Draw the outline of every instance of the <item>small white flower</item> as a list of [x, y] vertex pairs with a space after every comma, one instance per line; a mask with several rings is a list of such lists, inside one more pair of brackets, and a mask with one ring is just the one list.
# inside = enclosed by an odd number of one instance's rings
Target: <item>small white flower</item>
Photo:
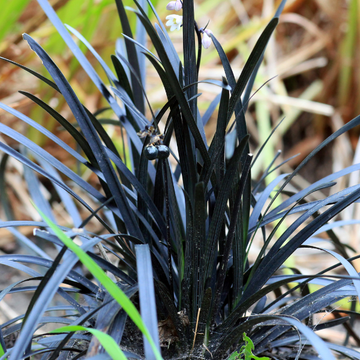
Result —
[[202, 44], [205, 49], [208, 49], [210, 46], [212, 42], [212, 40], [210, 36], [211, 33], [212, 35], [212, 31], [207, 29], [203, 31]]
[[183, 17], [178, 15], [170, 15], [165, 18], [169, 21], [167, 21], [166, 26], [170, 26], [170, 31], [179, 30], [180, 30], [181, 24], [182, 26], [182, 21]]
[[178, 11], [182, 9], [182, 2], [179, 0], [175, 0], [177, 1], [171, 1], [167, 4], [166, 9], [169, 10], [173, 10]]

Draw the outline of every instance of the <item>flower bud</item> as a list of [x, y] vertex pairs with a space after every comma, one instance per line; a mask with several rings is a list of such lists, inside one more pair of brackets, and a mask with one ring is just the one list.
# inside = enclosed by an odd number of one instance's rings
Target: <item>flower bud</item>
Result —
[[208, 49], [210, 46], [212, 42], [212, 40], [210, 36], [211, 33], [212, 35], [212, 31], [207, 29], [203, 31], [202, 44], [205, 49]]
[[173, 10], [178, 11], [182, 9], [182, 4], [180, 0], [175, 0], [177, 1], [171, 1], [167, 4], [166, 9], [169, 10]]

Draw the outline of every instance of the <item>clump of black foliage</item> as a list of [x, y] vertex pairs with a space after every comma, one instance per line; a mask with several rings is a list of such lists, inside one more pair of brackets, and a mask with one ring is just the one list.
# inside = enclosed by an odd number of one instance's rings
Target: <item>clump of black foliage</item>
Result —
[[[360, 354], [345, 343], [342, 347], [316, 335], [316, 331], [341, 324], [359, 346], [359, 340], [348, 321], [357, 312], [336, 310], [334, 304], [341, 299], [360, 296], [359, 276], [351, 264], [353, 250], [343, 245], [327, 223], [360, 197], [360, 185], [345, 189], [322, 200], [306, 201], [309, 194], [332, 186], [335, 180], [360, 168], [358, 164], [330, 175], [296, 194], [284, 188], [315, 154], [340, 135], [359, 124], [360, 117], [355, 118], [328, 138], [311, 153], [293, 173], [279, 176], [266, 187], [263, 180], [273, 169], [272, 164], [259, 181], [251, 180], [251, 168], [263, 148], [253, 157], [249, 150], [249, 137], [246, 126], [246, 110], [256, 74], [269, 39], [276, 27], [285, 1], [261, 34], [238, 79], [234, 75], [221, 44], [210, 35], [224, 69], [224, 81], [208, 81], [221, 90], [201, 118], [198, 109], [198, 74], [201, 61], [201, 32], [195, 22], [193, 0], [183, 1], [183, 41], [184, 61], [180, 61], [166, 30], [149, 0], [140, 4], [134, 0], [136, 15], [150, 39], [156, 54], [135, 41], [122, 0], [115, 0], [123, 30], [122, 45], [111, 58], [115, 72], [109, 68], [80, 34], [70, 27], [65, 28], [46, 0], [38, 0], [46, 14], [108, 103], [113, 115], [111, 122], [123, 130], [127, 156], [122, 158], [98, 117], [83, 106], [59, 69], [35, 40], [25, 34], [24, 39], [40, 58], [53, 80], [48, 79], [10, 60], [2, 59], [21, 67], [60, 93], [68, 104], [77, 122], [71, 123], [38, 97], [26, 92], [21, 92], [51, 115], [75, 140], [80, 151], [76, 151], [30, 118], [2, 104], [2, 108], [43, 133], [96, 175], [101, 185], [101, 192], [40, 147], [16, 131], [0, 123], [0, 131], [22, 145], [19, 152], [2, 142], [1, 182], [4, 191], [4, 173], [9, 155], [21, 162], [30, 193], [36, 205], [54, 221], [50, 205], [39, 190], [38, 173], [50, 181], [73, 221], [72, 226], [83, 232], [62, 228], [71, 238], [81, 237], [85, 251], [103, 268], [141, 311], [141, 315], [165, 359], [225, 359], [242, 347], [244, 332], [255, 344], [254, 354], [272, 359], [319, 359], [335, 359], [336, 353], [351, 359], [360, 359]], [[10, 228], [20, 241], [30, 248], [34, 255], [2, 255], [0, 263], [27, 272], [29, 277], [2, 290], [0, 297], [19, 292], [34, 292], [26, 314], [1, 325], [0, 342], [5, 354], [2, 358], [23, 359], [33, 356], [46, 360], [88, 358], [105, 359], [110, 358], [90, 333], [38, 334], [36, 330], [48, 324], [82, 325], [108, 333], [120, 345], [128, 359], [155, 358], [150, 346], [143, 348], [141, 332], [128, 318], [126, 313], [101, 285], [87, 279], [76, 258], [51, 231], [36, 231], [34, 235], [59, 249], [55, 260], [16, 230], [16, 226], [25, 225], [47, 228], [45, 223], [14, 221], [7, 210], [8, 221], [0, 224]], [[312, 234], [326, 231], [335, 251], [325, 250], [339, 262], [317, 274], [281, 273], [284, 263], [299, 247], [320, 248], [310, 245]], [[167, 94], [167, 103], [155, 111], [147, 101], [142, 71], [146, 58], [156, 70]], [[106, 86], [72, 39], [68, 30], [87, 46], [101, 64], [111, 85]], [[217, 127], [211, 144], [206, 144], [204, 126], [217, 108]], [[248, 261], [248, 253], [255, 232], [263, 237], [263, 244], [255, 262]], [[86, 230], [87, 222], [95, 218], [105, 230], [99, 235]], [[280, 236], [273, 236], [290, 213], [295, 219]], [[335, 318], [318, 323], [313, 321], [315, 315], [331, 311]], [[341, 265], [346, 269], [348, 276], [330, 276], [329, 271]], [[151, 23], [145, 11], [148, 5], [157, 17], [157, 23]], [[63, 305], [50, 305], [56, 293], [64, 299]], [[90, 215], [86, 220], [79, 216], [79, 206], [87, 209]], [[117, 267], [102, 254], [110, 254], [118, 259]], [[285, 200], [279, 205], [270, 206], [275, 200], [281, 194]], [[144, 252], [134, 250], [139, 243], [145, 245]], [[9, 208], [6, 197], [1, 196], [5, 210]], [[165, 129], [160, 137], [158, 126], [161, 121]], [[309, 283], [317, 284], [316, 291], [309, 291]], [[98, 204], [96, 209], [88, 205], [88, 199]], [[30, 268], [34, 264], [45, 271], [39, 272]], [[172, 136], [176, 139], [167, 158]], [[94, 245], [99, 245], [103, 252], [94, 252]], [[146, 104], [152, 117], [145, 117]], [[232, 155], [225, 154], [225, 142]], [[159, 156], [157, 151], [160, 146], [165, 155]], [[156, 305], [157, 316], [150, 310]], [[26, 285], [36, 279], [37, 285]], [[270, 233], [267, 224], [274, 224]]]

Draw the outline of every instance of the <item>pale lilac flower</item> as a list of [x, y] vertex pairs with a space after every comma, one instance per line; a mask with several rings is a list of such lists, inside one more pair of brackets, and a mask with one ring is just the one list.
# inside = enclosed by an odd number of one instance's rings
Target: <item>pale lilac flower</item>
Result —
[[178, 15], [170, 15], [165, 18], [169, 21], [166, 22], [166, 26], [170, 26], [170, 31], [179, 30], [180, 30], [181, 24], [182, 26], [182, 21], [183, 17]]
[[212, 42], [212, 40], [210, 36], [211, 33], [212, 35], [212, 31], [208, 29], [207, 29], [203, 31], [202, 44], [205, 49], [208, 49], [210, 46]]
[[169, 10], [173, 10], [178, 11], [182, 9], [182, 2], [179, 0], [175, 0], [177, 1], [171, 1], [167, 4], [166, 9]]

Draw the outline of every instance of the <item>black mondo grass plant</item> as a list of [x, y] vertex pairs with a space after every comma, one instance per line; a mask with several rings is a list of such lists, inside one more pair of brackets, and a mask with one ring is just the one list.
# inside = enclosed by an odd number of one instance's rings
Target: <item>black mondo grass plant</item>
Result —
[[[97, 177], [101, 189], [95, 187], [25, 136], [0, 122], [0, 131], [20, 144], [16, 150], [2, 141], [1, 180], [3, 194], [7, 161], [10, 156], [24, 165], [24, 176], [34, 204], [44, 221], [14, 221], [9, 209], [1, 226], [9, 228], [22, 244], [31, 249], [33, 255], [1, 255], [0, 263], [26, 273], [27, 277], [1, 290], [0, 301], [8, 294], [31, 293], [32, 298], [24, 314], [1, 325], [0, 338], [0, 359], [206, 359], [241, 359], [244, 349], [251, 345], [246, 359], [360, 359], [360, 353], [346, 344], [340, 345], [316, 335], [316, 331], [340, 325], [359, 346], [360, 340], [353, 329], [352, 317], [357, 317], [356, 308], [338, 311], [336, 304], [339, 300], [360, 297], [359, 275], [351, 264], [358, 256], [351, 257], [353, 250], [342, 244], [332, 229], [339, 223], [329, 221], [360, 198], [360, 185], [353, 186], [320, 200], [308, 201], [308, 195], [332, 187], [336, 179], [360, 169], [357, 164], [326, 177], [298, 192], [286, 190], [286, 186], [311, 158], [333, 140], [360, 123], [360, 117], [356, 117], [324, 141], [292, 173], [280, 175], [266, 186], [263, 181], [275, 167], [271, 163], [260, 180], [251, 179], [251, 169], [264, 147], [254, 156], [250, 154], [245, 115], [256, 75], [269, 39], [275, 30], [285, 1], [281, 3], [274, 17], [260, 35], [238, 79], [236, 79], [221, 44], [206, 25], [202, 27], [194, 20], [194, 1], [171, 1], [168, 10], [182, 11], [184, 16], [168, 15], [166, 26], [183, 31], [183, 59], [180, 58], [150, 0], [142, 3], [134, 0], [135, 9], [125, 9], [123, 1], [115, 0], [123, 32], [123, 47], [112, 56], [113, 72], [84, 38], [73, 28], [64, 26], [46, 0], [37, 0], [48, 17], [106, 100], [117, 121], [111, 120], [125, 132], [126, 156], [121, 156], [111, 137], [104, 130], [104, 122], [82, 105], [61, 71], [35, 40], [25, 33], [24, 39], [41, 60], [52, 80], [8, 59], [2, 59], [22, 68], [60, 93], [68, 104], [77, 124], [71, 123], [49, 105], [30, 93], [21, 92], [53, 117], [75, 139], [79, 152], [73, 149], [37, 122], [4, 104], [0, 107], [39, 131], [72, 156]], [[201, 63], [202, 47], [206, 47], [215, 46], [224, 69], [224, 81], [207, 80], [220, 89], [220, 95], [213, 100], [202, 117], [198, 109], [198, 74]], [[296, 269], [284, 273], [285, 263], [299, 247], [323, 251], [336, 259], [337, 264], [316, 274], [303, 274]], [[154, 67], [166, 92], [167, 102], [155, 112], [146, 96], [143, 71], [146, 59]], [[67, 227], [57, 225], [50, 203], [41, 193], [37, 173], [49, 180], [73, 222]], [[110, 84], [105, 84], [75, 43], [72, 36], [83, 42], [101, 64]], [[18, 226], [35, 226], [34, 235], [57, 250], [55, 258], [17, 231]], [[139, 26], [138, 31], [146, 31], [156, 53], [149, 51], [144, 41], [135, 40], [127, 14], [135, 11]], [[216, 131], [210, 145], [205, 140], [204, 125], [217, 109]], [[317, 247], [315, 234], [327, 232], [333, 250]], [[250, 261], [249, 254], [256, 235], [262, 238], [262, 245], [255, 261]], [[98, 223], [104, 231], [96, 233], [86, 229], [90, 221]], [[342, 266], [348, 275], [334, 275], [331, 271]], [[158, 22], [152, 23], [147, 14], [147, 7], [155, 14]], [[1, 197], [3, 209], [11, 208], [5, 195]], [[333, 319], [315, 320], [331, 311]], [[282, 225], [290, 216], [293, 221], [283, 230]], [[80, 207], [88, 212], [87, 219], [80, 216]], [[285, 200], [279, 203], [275, 200], [281, 195]], [[55, 295], [63, 301], [53, 303]]]

